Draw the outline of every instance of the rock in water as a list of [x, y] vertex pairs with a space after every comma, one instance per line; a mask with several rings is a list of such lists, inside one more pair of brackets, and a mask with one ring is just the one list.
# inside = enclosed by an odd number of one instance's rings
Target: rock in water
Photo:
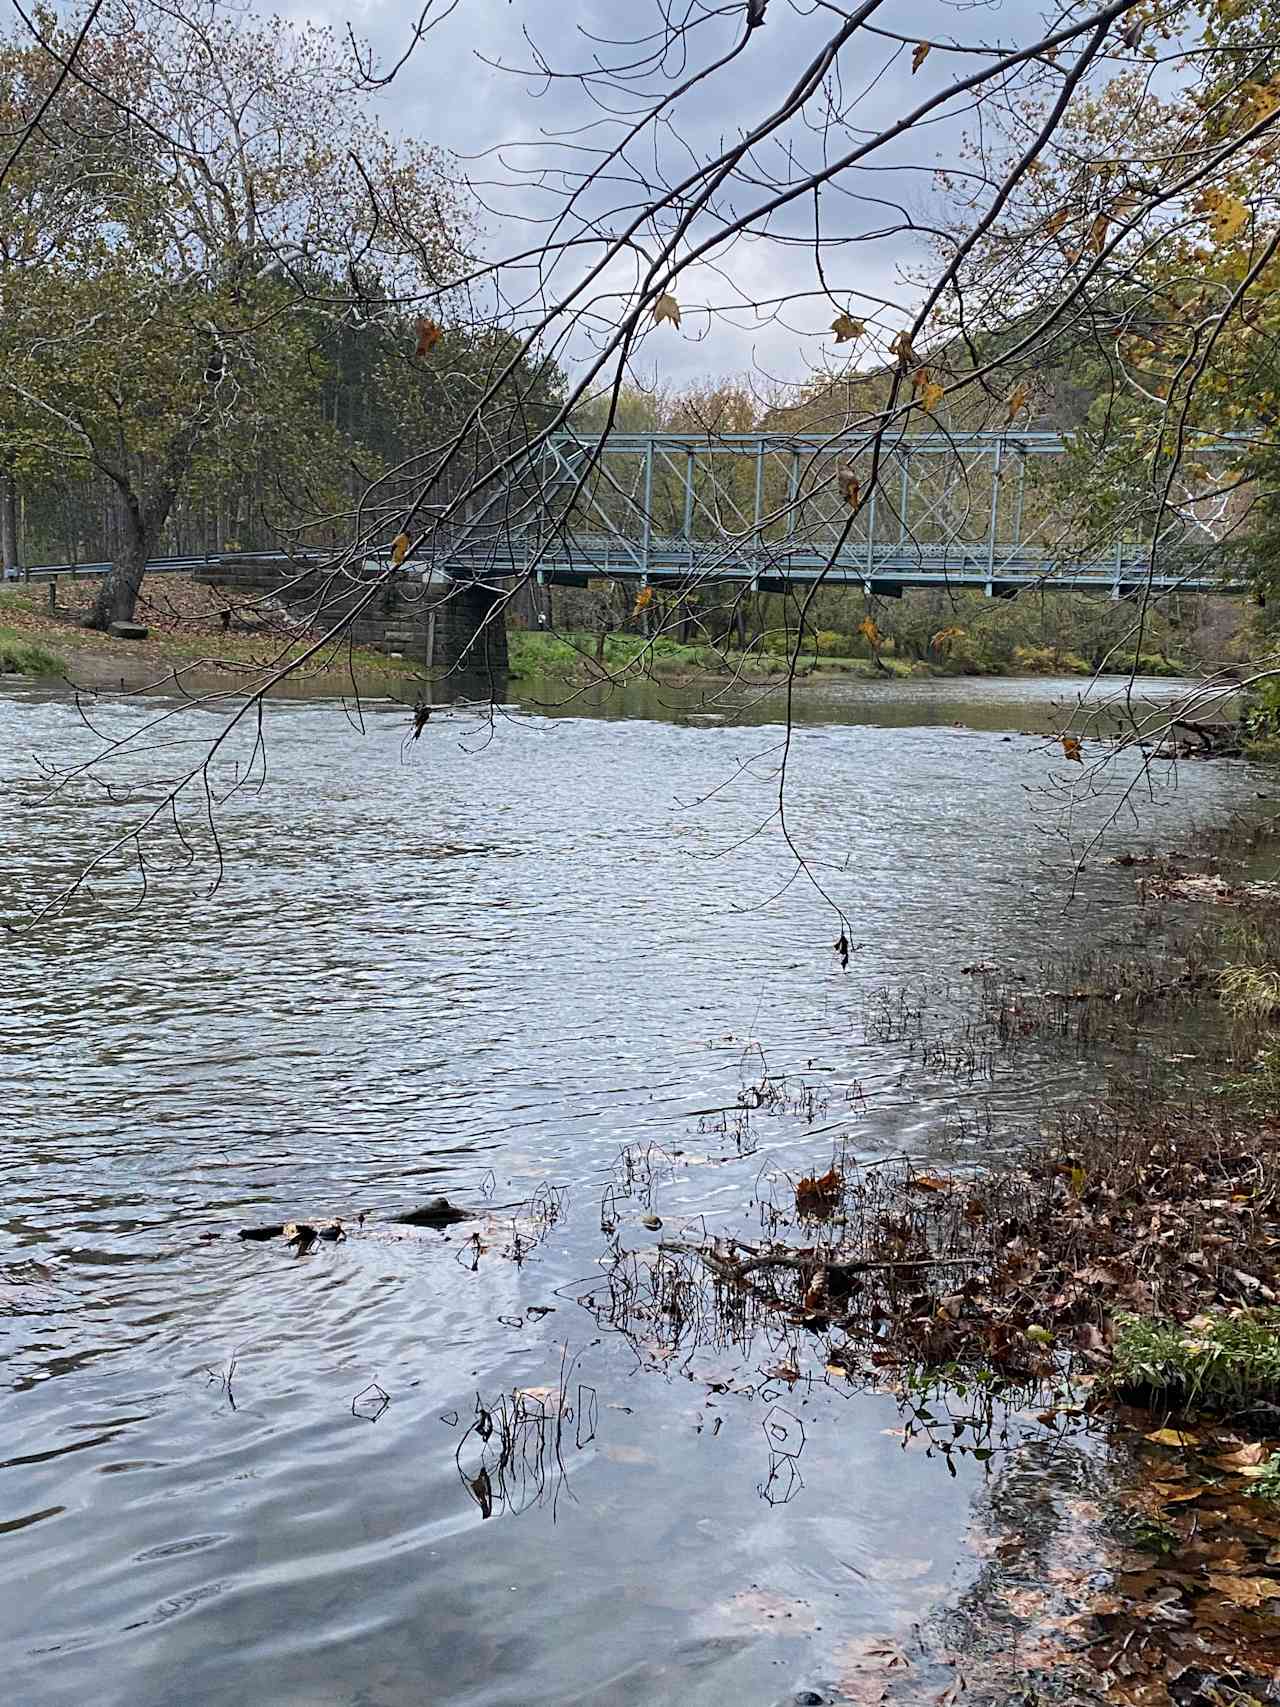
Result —
[[471, 1212], [452, 1204], [444, 1197], [438, 1197], [403, 1216], [396, 1218], [397, 1224], [426, 1227], [441, 1227], [471, 1218]]
[[263, 1241], [281, 1236], [284, 1231], [284, 1224], [275, 1224], [264, 1226], [239, 1229], [239, 1236], [242, 1240]]

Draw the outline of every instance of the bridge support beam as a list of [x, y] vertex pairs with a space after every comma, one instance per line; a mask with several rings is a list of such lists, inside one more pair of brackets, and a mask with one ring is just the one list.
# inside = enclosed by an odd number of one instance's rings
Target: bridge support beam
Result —
[[226, 620], [234, 626], [259, 627], [270, 620], [251, 611], [233, 617], [234, 608], [264, 594], [272, 594], [313, 632], [327, 632], [345, 624], [344, 635], [357, 645], [396, 654], [453, 682], [463, 678], [479, 693], [488, 692], [487, 682], [507, 675], [508, 645], [502, 592], [480, 583], [436, 575], [426, 585], [416, 573], [389, 580], [369, 599], [369, 585], [311, 572], [293, 573], [276, 565], [228, 559], [197, 572], [194, 579], [224, 589], [230, 609]]
[[458, 581], [453, 583], [442, 602], [437, 603], [434, 614], [434, 642], [430, 662], [433, 670], [471, 677], [505, 676], [509, 667], [508, 641], [502, 593], [480, 583]]

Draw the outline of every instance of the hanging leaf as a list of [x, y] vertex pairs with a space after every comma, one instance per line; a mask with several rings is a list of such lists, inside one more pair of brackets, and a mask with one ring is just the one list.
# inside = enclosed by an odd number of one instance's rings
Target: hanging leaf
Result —
[[1193, 211], [1207, 215], [1210, 233], [1217, 242], [1223, 243], [1231, 241], [1243, 228], [1248, 220], [1248, 208], [1242, 200], [1221, 190], [1212, 188], [1204, 191], [1192, 204]]
[[933, 650], [940, 652], [948, 650], [952, 642], [965, 637], [966, 631], [960, 626], [950, 626], [939, 630], [931, 638], [930, 645]]
[[1069, 760], [1083, 764], [1082, 743], [1080, 739], [1073, 736], [1067, 735], [1062, 737], [1062, 745], [1065, 758]]
[[653, 588], [647, 585], [640, 588], [636, 597], [633, 609], [633, 615], [639, 615], [649, 606], [653, 597]]
[[878, 650], [881, 643], [881, 636], [873, 617], [867, 614], [859, 625], [858, 632], [863, 636], [874, 650]]
[[921, 42], [915, 46], [912, 57], [912, 75], [918, 72], [930, 53], [932, 44], [927, 42]]
[[913, 376], [913, 386], [918, 395], [922, 405], [926, 410], [932, 412], [943, 398], [945, 387], [934, 379], [927, 368], [920, 368]]
[[902, 331], [895, 335], [889, 346], [891, 353], [897, 356], [900, 367], [905, 368], [911, 365], [913, 359], [913, 353], [911, 337], [909, 333]]
[[859, 502], [860, 491], [859, 482], [855, 472], [851, 465], [841, 462], [837, 466], [837, 481], [841, 494], [850, 507], [856, 509]]
[[1020, 382], [1009, 396], [1006, 408], [1006, 425], [1011, 424], [1028, 406], [1030, 394], [1029, 387], [1026, 382]]
[[1064, 228], [1071, 218], [1071, 210], [1065, 207], [1058, 209], [1051, 214], [1045, 225], [1045, 232], [1047, 236], [1053, 237]]
[[832, 322], [831, 329], [835, 335], [837, 343], [859, 339], [865, 333], [865, 325], [863, 321], [853, 318], [847, 312], [843, 312]]
[[1248, 109], [1248, 117], [1250, 124], [1258, 123], [1267, 118], [1280, 106], [1280, 94], [1274, 84], [1260, 85], [1253, 83], [1246, 83], [1241, 90]]
[[1089, 239], [1089, 246], [1095, 255], [1101, 255], [1105, 247], [1109, 221], [1108, 215], [1104, 213], [1099, 213], [1094, 220], [1090, 228]]
[[681, 321], [681, 312], [675, 297], [669, 293], [663, 293], [654, 304], [653, 314], [655, 323], [670, 322], [674, 327], [679, 328]]
[[1244, 202], [1234, 196], [1224, 196], [1210, 218], [1210, 233], [1218, 243], [1226, 243], [1232, 241], [1248, 222], [1248, 209]]
[[391, 563], [393, 568], [398, 568], [404, 561], [410, 546], [410, 540], [408, 535], [402, 532], [393, 540], [391, 555]]
[[415, 356], [421, 358], [427, 355], [443, 335], [443, 330], [439, 324], [429, 319], [419, 319], [415, 326], [416, 339]]

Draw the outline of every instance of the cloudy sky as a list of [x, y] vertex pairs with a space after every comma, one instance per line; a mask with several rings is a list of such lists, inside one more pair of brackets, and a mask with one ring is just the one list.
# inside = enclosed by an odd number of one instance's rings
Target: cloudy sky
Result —
[[[630, 112], [742, 41], [745, 6], [639, 0], [433, 0], [429, 29], [380, 101], [386, 121], [457, 152], [484, 205], [484, 243], [489, 255], [507, 254], [537, 239], [545, 217], [563, 207], [566, 177], [616, 141]], [[893, 333], [930, 269], [933, 247], [917, 229], [943, 205], [934, 174], [960, 164], [963, 138], [977, 129], [979, 115], [966, 97], [822, 192], [823, 235], [847, 240], [823, 248], [824, 281], [814, 256], [812, 196], [782, 216], [766, 237], [739, 242], [712, 266], [694, 268], [679, 280], [682, 328], [656, 327], [646, 336], [638, 365], [669, 382], [754, 369], [760, 377], [796, 378], [812, 363], [830, 359], [833, 302]], [[888, 126], [980, 64], [973, 47], [1006, 49], [1040, 37], [1044, 15], [1082, 15], [1074, 0], [883, 0], [869, 22], [905, 40], [862, 32], [842, 49], [825, 87], [845, 122], [824, 136], [820, 100], [755, 158], [762, 177], [782, 181]], [[839, 12], [821, 0], [769, 0], [764, 22], [733, 62], [679, 99], [658, 131], [650, 130], [582, 205], [598, 229], [617, 231], [640, 196], [637, 178], [683, 174], [771, 112], [839, 22]], [[296, 0], [291, 15], [357, 32], [388, 69], [410, 44], [422, 0]], [[539, 59], [557, 73], [635, 62], [660, 46], [664, 10], [697, 20], [690, 41], [634, 76], [597, 79], [594, 102], [580, 80], [540, 75]], [[601, 328], [621, 312], [635, 262], [612, 268], [592, 313]], [[766, 191], [739, 182], [726, 200], [738, 212]], [[555, 289], [583, 270], [585, 249], [578, 248], [557, 274]], [[779, 313], [767, 300], [795, 292], [809, 293]], [[924, 39], [935, 45], [913, 72], [913, 45]], [[513, 274], [508, 289], [518, 294], [531, 280]]]

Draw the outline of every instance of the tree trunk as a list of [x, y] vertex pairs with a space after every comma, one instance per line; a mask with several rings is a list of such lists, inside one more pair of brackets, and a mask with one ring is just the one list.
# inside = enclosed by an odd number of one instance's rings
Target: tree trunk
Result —
[[16, 483], [10, 470], [6, 468], [0, 475], [0, 569], [0, 576], [7, 581], [15, 573], [18, 563], [17, 497]]
[[157, 529], [146, 525], [136, 504], [123, 501], [119, 506], [117, 531], [111, 566], [100, 584], [94, 604], [85, 624], [89, 628], [108, 632], [112, 623], [133, 621], [148, 558], [151, 554]]
[[107, 632], [113, 622], [132, 622], [148, 558], [153, 554], [172, 511], [195, 448], [208, 423], [198, 415], [173, 437], [144, 495], [140, 498], [125, 471], [107, 470], [115, 488], [118, 531], [112, 553], [112, 563], [100, 587], [93, 607], [85, 626]]

